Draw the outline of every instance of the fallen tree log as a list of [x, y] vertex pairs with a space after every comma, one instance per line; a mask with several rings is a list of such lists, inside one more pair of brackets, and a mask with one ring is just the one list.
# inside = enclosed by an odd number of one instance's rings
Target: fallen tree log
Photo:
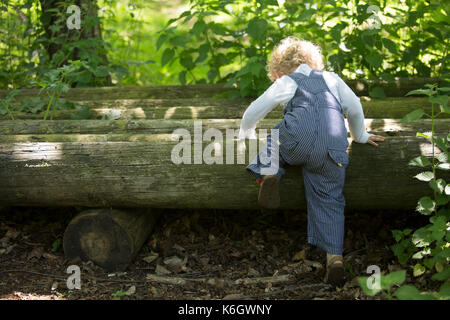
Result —
[[[251, 100], [208, 99], [174, 99], [120, 100], [84, 101], [79, 103], [90, 107], [90, 113], [87, 119], [94, 119], [98, 120], [106, 118], [119, 119], [163, 119], [167, 120], [184, 119], [216, 119], [241, 118], [245, 110], [251, 102]], [[361, 100], [364, 112], [366, 118], [389, 118], [396, 119], [401, 118], [410, 112], [418, 108], [422, 108], [426, 113], [431, 114], [431, 105], [426, 98], [410, 97], [412, 98], [396, 98], [376, 99], [362, 98]], [[44, 112], [33, 113], [13, 111], [15, 119], [44, 119]], [[77, 111], [75, 110], [59, 110], [55, 111], [53, 119], [58, 120], [68, 120], [75, 116]], [[266, 117], [268, 119], [281, 119], [283, 115], [283, 108], [279, 107], [270, 112]], [[442, 113], [438, 118], [449, 118], [450, 115]], [[1, 115], [0, 119], [9, 119], [9, 114]]]
[[[239, 148], [233, 138], [204, 142], [200, 149], [200, 164], [195, 164], [190, 154], [191, 164], [174, 164], [173, 151], [180, 141], [173, 141], [171, 131], [166, 129], [167, 133], [139, 134], [145, 142], [133, 140], [133, 136], [116, 134], [114, 142], [107, 141], [108, 134], [90, 134], [91, 140], [76, 134], [63, 134], [59, 137], [71, 137], [64, 142], [0, 142], [0, 205], [55, 206], [78, 205], [92, 207], [136, 207], [256, 209], [257, 185], [244, 169], [252, 155], [247, 155], [251, 151], [248, 145], [244, 161], [238, 163], [239, 156], [231, 151], [231, 144], [235, 151]], [[429, 187], [413, 178], [421, 168], [408, 166], [410, 159], [419, 155], [430, 157], [432, 153], [431, 146], [427, 139], [416, 136], [415, 128], [428, 128], [430, 123], [419, 121], [414, 124], [395, 124], [406, 128], [393, 135], [386, 135], [386, 140], [378, 148], [351, 142], [348, 152], [351, 160], [348, 168], [345, 192], [348, 208], [360, 210], [377, 209], [414, 209], [418, 199], [429, 193]], [[281, 186], [282, 208], [306, 208], [299, 168], [293, 167], [288, 169]], [[205, 164], [205, 157], [211, 148], [216, 148], [219, 163]], [[438, 133], [447, 136], [449, 127], [447, 120], [439, 120]], [[449, 171], [438, 171], [440, 177], [450, 181]], [[224, 127], [237, 128], [230, 120], [223, 120]], [[193, 128], [193, 121], [180, 121]], [[170, 124], [164, 120], [163, 127]]]
[[119, 271], [124, 270], [137, 254], [152, 230], [160, 213], [160, 210], [134, 209], [121, 210], [113, 209], [92, 209], [83, 212], [78, 215], [69, 223], [64, 234], [63, 245], [66, 258], [73, 261], [79, 258], [84, 261], [91, 261], [100, 266], [110, 271]]
[[[139, 87], [135, 86], [119, 87], [87, 88], [73, 88], [61, 96], [71, 101], [92, 100], [119, 99], [144, 99], [161, 98], [165, 99], [178, 98], [208, 98], [218, 95], [237, 90], [232, 88], [224, 88], [223, 84], [198, 84], [183, 86], [176, 85], [162, 86], [151, 86]], [[361, 79], [353, 80], [344, 80], [358, 96], [369, 96], [369, 91], [375, 87], [381, 87], [388, 97], [403, 97], [408, 92], [412, 90], [423, 88], [425, 84], [436, 83], [439, 85], [444, 81], [438, 78], [398, 78], [394, 81], [374, 80]], [[25, 97], [35, 97], [39, 95], [40, 89], [22, 89], [17, 98], [19, 100]], [[0, 90], [0, 98], [4, 98], [8, 95], [9, 91], [5, 90]]]
[[[193, 132], [196, 125], [206, 129], [212, 128], [224, 131], [227, 129], [239, 129], [241, 119], [207, 119], [195, 121], [188, 119], [182, 120], [106, 120], [102, 121], [92, 120], [82, 120], [78, 121], [70, 120], [26, 120], [8, 121], [0, 120], [0, 141], [11, 141], [8, 135], [27, 135], [31, 136], [44, 135], [48, 137], [55, 136], [54, 140], [67, 135], [84, 134], [88, 135], [103, 134], [139, 134], [146, 135], [167, 133], [171, 133], [180, 128]], [[395, 135], [402, 132], [407, 132], [414, 133], [420, 131], [427, 131], [427, 128], [431, 129], [431, 119], [425, 119], [407, 123], [403, 123], [396, 119], [365, 119], [365, 126], [367, 131]], [[434, 122], [436, 132], [444, 132], [450, 128], [450, 120], [446, 119], [437, 119]], [[263, 129], [269, 129], [274, 127], [280, 120], [264, 119], [258, 123], [258, 128]], [[346, 119], [346, 125], [348, 129], [348, 124]]]

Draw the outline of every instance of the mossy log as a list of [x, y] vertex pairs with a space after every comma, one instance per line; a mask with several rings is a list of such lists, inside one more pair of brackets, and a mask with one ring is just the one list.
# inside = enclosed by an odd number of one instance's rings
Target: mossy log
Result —
[[[245, 167], [254, 154], [249, 155], [248, 140], [244, 161], [238, 163], [237, 156], [229, 149], [232, 145], [235, 150], [240, 150], [233, 138], [224, 136], [224, 140], [204, 141], [199, 156], [207, 155], [212, 146], [217, 149], [218, 163], [208, 164], [203, 161], [196, 165], [190, 156], [191, 164], [175, 164], [172, 160], [173, 148], [180, 142], [173, 140], [171, 130], [176, 127], [192, 130], [194, 120], [160, 122], [164, 130], [154, 133], [140, 132], [122, 133], [118, 127], [118, 133], [92, 133], [87, 135], [67, 132], [63, 134], [36, 135], [43, 142], [25, 142], [18, 139], [27, 135], [5, 135], [0, 143], [0, 205], [54, 206], [125, 207], [257, 209], [257, 186], [253, 178], [245, 171]], [[414, 209], [419, 198], [429, 193], [428, 185], [413, 178], [422, 168], [408, 166], [409, 160], [419, 155], [430, 157], [432, 152], [428, 139], [416, 136], [416, 129], [426, 131], [431, 125], [426, 121], [404, 124], [392, 120], [390, 125], [398, 128], [385, 133], [385, 121], [374, 122], [368, 131], [386, 136], [386, 140], [376, 148], [366, 144], [351, 143], [348, 152], [351, 160], [348, 168], [345, 192], [348, 208], [357, 210], [380, 209]], [[306, 209], [300, 167], [290, 167], [281, 184], [281, 208]], [[437, 125], [437, 135], [447, 135], [450, 120], [438, 120]], [[228, 128], [237, 129], [237, 123], [232, 120], [221, 120], [222, 129]], [[449, 172], [438, 170], [438, 176], [450, 181]], [[208, 126], [217, 128], [218, 121], [212, 121], [202, 129], [204, 133]], [[149, 120], [140, 123], [147, 126]], [[87, 121], [79, 121], [79, 126]]]
[[92, 209], [83, 212], [78, 215], [69, 223], [64, 234], [63, 244], [65, 256], [69, 260], [75, 260], [79, 258], [84, 261], [91, 261], [100, 266], [110, 271], [123, 271], [135, 257], [146, 240], [153, 228], [160, 213], [158, 209]]
[[[251, 102], [251, 100], [245, 99], [238, 99], [234, 100], [224, 99], [155, 99], [133, 100], [117, 100], [83, 101], [79, 103], [90, 107], [89, 119], [102, 119], [106, 116], [110, 118], [126, 120], [127, 119], [162, 119], [166, 120], [187, 119], [230, 119], [241, 118], [244, 112]], [[431, 114], [431, 105], [426, 98], [418, 97], [402, 98], [370, 99], [364, 96], [361, 100], [364, 112], [366, 118], [389, 118], [396, 119], [401, 118], [410, 112], [418, 108], [422, 108], [426, 113]], [[15, 119], [44, 119], [44, 112], [30, 113], [13, 111]], [[71, 119], [76, 114], [77, 110], [57, 110], [54, 114], [53, 120], [64, 120]], [[266, 117], [268, 119], [281, 119], [283, 115], [283, 108], [279, 107], [270, 112]], [[449, 114], [439, 114], [439, 118], [450, 118]], [[9, 114], [0, 116], [0, 119], [9, 119]], [[435, 113], [439, 110], [435, 107]]]
[[[14, 142], [6, 136], [13, 136], [18, 138], [19, 135], [30, 136], [30, 141], [35, 141], [33, 137], [45, 135], [47, 137], [56, 136], [53, 140], [58, 139], [63, 139], [63, 135], [91, 135], [104, 134], [109, 136], [118, 135], [141, 135], [166, 134], [171, 133], [180, 128], [193, 132], [195, 127], [201, 125], [204, 130], [212, 128], [220, 130], [225, 132], [228, 129], [239, 129], [241, 119], [214, 119], [192, 120], [186, 119], [182, 120], [105, 120], [101, 121], [93, 120], [21, 120], [12, 121], [0, 120], [0, 141]], [[384, 133], [391, 135], [396, 135], [402, 132], [409, 132], [411, 135], [418, 131], [426, 131], [431, 129], [431, 119], [425, 119], [418, 121], [403, 123], [398, 119], [365, 119], [365, 127], [369, 132]], [[444, 132], [450, 128], [450, 119], [436, 119], [434, 124], [436, 132]], [[274, 127], [280, 120], [268, 119], [263, 119], [258, 124], [258, 129], [269, 129]], [[21, 142], [26, 142], [23, 137]], [[347, 120], [345, 120], [347, 128], [348, 126]], [[81, 142], [84, 140], [74, 140]]]
[[[121, 87], [85, 88], [74, 88], [61, 96], [72, 101], [91, 100], [120, 99], [152, 99], [209, 98], [217, 95], [221, 95], [237, 89], [229, 88], [224, 88], [223, 84], [196, 84], [198, 85], [177, 86], [173, 85], [165, 86], [151, 86], [139, 87], [135, 86]], [[388, 97], [402, 97], [409, 91], [422, 88], [426, 83], [435, 83], [439, 84], [443, 81], [438, 78], [398, 78], [394, 81], [372, 80], [361, 79], [345, 81], [358, 96], [369, 96], [369, 91], [375, 87], [382, 87]], [[25, 97], [35, 97], [39, 95], [40, 89], [22, 89], [17, 98], [19, 100]], [[8, 90], [0, 90], [0, 98], [4, 97], [8, 94]]]

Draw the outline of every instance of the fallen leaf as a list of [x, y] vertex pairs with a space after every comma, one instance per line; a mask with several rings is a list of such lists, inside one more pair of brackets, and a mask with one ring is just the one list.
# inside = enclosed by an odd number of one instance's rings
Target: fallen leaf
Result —
[[248, 271], [248, 276], [255, 277], [260, 275], [260, 273], [256, 270], [250, 267]]
[[41, 255], [48, 260], [54, 260], [58, 258], [58, 257], [52, 254], [46, 252]]
[[307, 266], [311, 266], [315, 268], [319, 268], [317, 269], [323, 268], [322, 264], [316, 261], [306, 260], [305, 258], [304, 262]]
[[183, 252], [186, 250], [184, 248], [177, 244], [176, 244], [172, 247], [176, 250], [179, 251]]
[[158, 253], [152, 252], [151, 253], [151, 254], [143, 258], [144, 261], [148, 263], [152, 263], [154, 261], [159, 257]]
[[13, 239], [17, 238], [17, 237], [20, 233], [21, 232], [12, 228], [8, 230], [5, 235], [6, 238]]
[[181, 267], [182, 263], [183, 265], [183, 260], [181, 259], [177, 256], [171, 256], [173, 257], [169, 257], [165, 259], [164, 260], [164, 264], [168, 265], [170, 267]]
[[44, 252], [44, 250], [42, 248], [38, 247], [36, 247], [29, 253], [27, 258], [29, 259], [36, 258], [38, 259], [41, 258]]
[[125, 293], [125, 295], [129, 296], [134, 294], [136, 292], [136, 288], [135, 286], [131, 286]]
[[58, 281], [57, 283], [56, 281], [52, 283], [51, 290], [52, 291], [56, 290], [58, 287]]
[[158, 275], [166, 275], [171, 274], [171, 271], [170, 271], [164, 267], [158, 264], [156, 267], [155, 272]]
[[292, 257], [292, 261], [297, 261], [304, 260], [306, 257], [306, 251], [304, 250], [302, 250], [298, 252]]

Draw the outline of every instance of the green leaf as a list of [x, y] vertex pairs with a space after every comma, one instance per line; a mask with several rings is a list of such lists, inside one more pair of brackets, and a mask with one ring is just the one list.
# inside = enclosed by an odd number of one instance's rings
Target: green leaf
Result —
[[405, 285], [396, 290], [397, 291], [393, 294], [400, 300], [431, 300], [435, 298], [430, 293], [424, 292], [426, 293], [421, 293], [415, 286], [411, 285]]
[[423, 181], [427, 182], [434, 178], [433, 172], [429, 171], [424, 172], [420, 173], [414, 177], [421, 181]]
[[406, 122], [415, 121], [421, 119], [425, 113], [422, 109], [417, 109], [413, 111], [412, 111], [402, 118], [400, 122]]
[[441, 206], [445, 205], [449, 202], [450, 198], [447, 196], [443, 194], [437, 194], [436, 197], [436, 204], [437, 206]]
[[397, 54], [397, 47], [394, 41], [391, 40], [387, 38], [382, 38], [382, 42], [384, 47], [388, 49], [391, 53], [396, 54]]
[[450, 281], [447, 281], [442, 284], [439, 291], [439, 296], [444, 299], [449, 300], [450, 298]]
[[372, 289], [367, 286], [367, 284], [369, 277], [358, 277], [358, 281], [364, 293], [369, 296], [373, 296], [380, 292], [381, 290], [381, 288], [372, 288]]
[[201, 45], [198, 50], [199, 55], [195, 62], [195, 63], [199, 63], [204, 61], [207, 58], [209, 50], [210, 50], [210, 45], [207, 43], [205, 43]]
[[184, 70], [180, 72], [178, 76], [179, 80], [182, 85], [186, 85], [186, 71]]
[[427, 158], [423, 156], [418, 156], [410, 161], [409, 164], [411, 166], [425, 167], [430, 165], [431, 164], [428, 158]]
[[250, 21], [247, 28], [247, 32], [250, 36], [256, 40], [262, 40], [268, 27], [268, 23], [265, 19], [255, 18], [251, 20]]
[[219, 71], [216, 69], [210, 69], [208, 72], [207, 76], [209, 81], [211, 82], [209, 83], [214, 83], [214, 79], [215, 80], [218, 75], [219, 77]]
[[448, 105], [448, 96], [446, 95], [438, 95], [434, 96], [430, 96], [428, 100], [429, 100], [430, 103], [435, 103], [445, 107]]
[[192, 29], [192, 33], [196, 36], [198, 37], [203, 33], [205, 32], [206, 28], [206, 22], [205, 24], [204, 20], [198, 20], [194, 25]]
[[174, 56], [175, 52], [172, 48], [166, 48], [163, 53], [161, 59], [161, 65], [163, 66], [169, 62], [170, 61], [171, 61]]
[[407, 93], [406, 96], [413, 95], [424, 95], [431, 96], [434, 92], [433, 90], [427, 89], [416, 89], [418, 90], [413, 90]]
[[425, 215], [428, 215], [432, 213], [435, 208], [435, 203], [431, 198], [426, 196], [419, 199], [418, 204], [416, 208], [419, 212]]
[[160, 48], [164, 43], [167, 39], [168, 35], [163, 33], [163, 34], [160, 35], [157, 40], [156, 47], [158, 51]]
[[94, 75], [97, 77], [105, 77], [109, 75], [109, 67], [104, 66], [100, 66], [94, 70]]
[[400, 230], [391, 230], [392, 233], [396, 242], [398, 242], [402, 239], [403, 235], [402, 231]]
[[433, 180], [430, 180], [429, 184], [432, 189], [437, 192], [441, 194], [443, 193], [446, 185], [446, 182], [442, 179], [438, 179], [437, 181]]
[[416, 264], [413, 268], [413, 276], [416, 277], [417, 277], [423, 274], [424, 272], [425, 274], [426, 268], [420, 264]]
[[369, 93], [370, 97], [375, 98], [382, 98], [380, 99], [386, 98], [386, 95], [384, 91], [381, 87], [374, 87]]
[[383, 60], [383, 58], [379, 53], [375, 52], [368, 55], [364, 56], [364, 58], [373, 68], [377, 69], [381, 67]]
[[180, 64], [184, 67], [189, 70], [193, 69], [195, 66], [191, 55], [187, 53], [185, 53], [181, 55], [180, 60]]
[[432, 277], [433, 280], [444, 281], [446, 281], [450, 279], [450, 268], [448, 265], [443, 271], [435, 274]]
[[52, 245], [52, 252], [57, 252], [59, 249], [61, 245], [61, 239], [59, 238], [55, 240]]
[[390, 287], [395, 284], [396, 285], [400, 285], [405, 281], [406, 277], [406, 270], [399, 270], [401, 271], [392, 272], [386, 275], [381, 277], [381, 287], [384, 289], [389, 290]]

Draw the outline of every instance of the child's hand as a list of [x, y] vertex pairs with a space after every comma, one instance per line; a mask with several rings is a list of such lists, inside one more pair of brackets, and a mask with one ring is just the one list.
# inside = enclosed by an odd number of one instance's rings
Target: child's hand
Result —
[[367, 143], [372, 145], [376, 147], [379, 145], [374, 141], [382, 142], [386, 139], [382, 136], [376, 135], [371, 135], [368, 140]]

